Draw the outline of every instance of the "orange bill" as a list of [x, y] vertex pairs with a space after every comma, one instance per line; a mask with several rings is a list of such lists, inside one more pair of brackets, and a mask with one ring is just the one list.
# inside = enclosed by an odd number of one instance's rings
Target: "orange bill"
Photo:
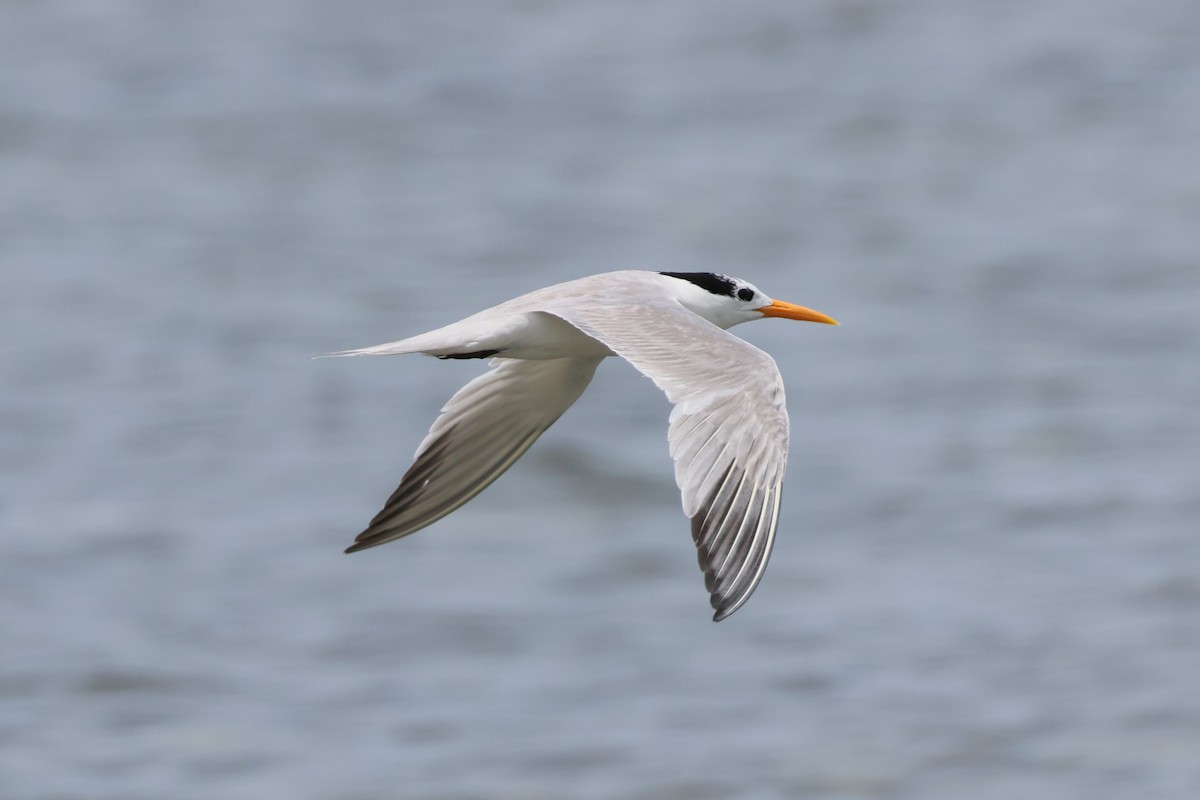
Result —
[[758, 310], [766, 317], [778, 317], [803, 321], [809, 321], [835, 325], [839, 324], [836, 320], [817, 311], [801, 306], [782, 301], [774, 300], [769, 305]]

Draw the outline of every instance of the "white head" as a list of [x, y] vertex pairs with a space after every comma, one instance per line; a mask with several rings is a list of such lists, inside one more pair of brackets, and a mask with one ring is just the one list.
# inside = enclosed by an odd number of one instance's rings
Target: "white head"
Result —
[[810, 309], [770, 298], [750, 283], [742, 279], [715, 273], [695, 273], [661, 272], [667, 279], [665, 283], [667, 289], [682, 305], [720, 328], [727, 329], [740, 323], [772, 316], [833, 324], [839, 324], [830, 317]]

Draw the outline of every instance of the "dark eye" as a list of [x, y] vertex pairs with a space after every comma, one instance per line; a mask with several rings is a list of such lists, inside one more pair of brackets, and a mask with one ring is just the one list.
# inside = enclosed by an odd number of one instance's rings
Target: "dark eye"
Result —
[[749, 288], [741, 288], [737, 293], [738, 298], [744, 301], [749, 301], [753, 299], [754, 295], [754, 291]]

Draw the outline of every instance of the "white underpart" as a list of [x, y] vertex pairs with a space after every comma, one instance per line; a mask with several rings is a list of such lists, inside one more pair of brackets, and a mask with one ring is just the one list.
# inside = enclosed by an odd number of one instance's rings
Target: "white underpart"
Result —
[[760, 581], [774, 542], [788, 442], [788, 424], [781, 377], [771, 357], [683, 305], [682, 301], [728, 326], [758, 316], [731, 298], [697, 296], [693, 284], [655, 273], [627, 271], [598, 275], [535, 291], [440, 329], [404, 340], [336, 355], [425, 353], [442, 357], [499, 350], [491, 371], [473, 380], [451, 398], [418, 450], [416, 461], [386, 505], [350, 549], [365, 549], [417, 531], [458, 508], [497, 478], [582, 394], [602, 358], [617, 354], [654, 381], [674, 405], [669, 424], [668, 440], [685, 514], [692, 519], [693, 535], [717, 620], [740, 608]]

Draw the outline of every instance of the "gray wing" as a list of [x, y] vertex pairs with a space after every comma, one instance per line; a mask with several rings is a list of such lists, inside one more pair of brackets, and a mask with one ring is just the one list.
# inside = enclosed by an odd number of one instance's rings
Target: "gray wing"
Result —
[[566, 358], [536, 361], [497, 359], [495, 368], [468, 383], [450, 399], [417, 451], [415, 460], [388, 501], [346, 552], [350, 553], [373, 547], [415, 532], [444, 517], [474, 497], [508, 469], [582, 393], [591, 380], [600, 359]]
[[544, 308], [603, 343], [654, 381], [673, 404], [668, 437], [685, 514], [690, 518], [699, 561], [717, 621], [729, 616], [746, 601], [761, 579], [772, 549], [780, 510], [781, 486], [786, 462], [788, 427], [782, 379], [771, 356], [670, 301], [637, 305], [592, 307], [575, 304]]

